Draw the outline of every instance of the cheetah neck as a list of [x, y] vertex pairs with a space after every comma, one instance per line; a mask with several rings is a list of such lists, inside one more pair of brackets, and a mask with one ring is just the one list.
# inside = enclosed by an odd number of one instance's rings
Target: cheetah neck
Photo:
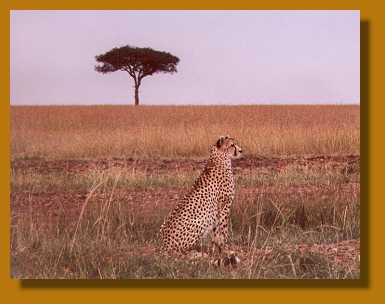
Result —
[[226, 170], [230, 170], [232, 173], [232, 167], [231, 160], [230, 156], [226, 153], [217, 151], [213, 151], [215, 152], [212, 152], [208, 161], [207, 166], [219, 168], [228, 171]]

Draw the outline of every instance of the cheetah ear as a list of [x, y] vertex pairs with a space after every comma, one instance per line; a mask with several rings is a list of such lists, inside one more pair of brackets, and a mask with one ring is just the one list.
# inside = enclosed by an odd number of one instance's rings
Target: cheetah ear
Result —
[[226, 136], [221, 136], [218, 140], [216, 144], [217, 148], [219, 148], [223, 145], [225, 141], [228, 137]]

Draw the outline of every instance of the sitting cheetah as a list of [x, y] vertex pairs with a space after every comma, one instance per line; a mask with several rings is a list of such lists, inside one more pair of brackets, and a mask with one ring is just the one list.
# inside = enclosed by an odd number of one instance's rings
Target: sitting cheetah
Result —
[[202, 239], [211, 233], [212, 236], [213, 249], [217, 248], [219, 253], [226, 252], [229, 239], [228, 233], [230, 208], [234, 198], [234, 181], [231, 163], [231, 159], [239, 158], [242, 154], [242, 150], [239, 146], [235, 144], [234, 139], [227, 136], [222, 136], [218, 140], [210, 149], [210, 156], [203, 171], [195, 183], [192, 189], [168, 216], [160, 229], [160, 236], [162, 244], [161, 251], [168, 253], [174, 253], [185, 254], [189, 251], [199, 246]]

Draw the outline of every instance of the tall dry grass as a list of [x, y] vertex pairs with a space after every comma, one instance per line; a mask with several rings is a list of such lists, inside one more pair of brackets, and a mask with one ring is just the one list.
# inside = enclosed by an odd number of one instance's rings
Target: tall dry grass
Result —
[[229, 134], [238, 139], [247, 154], [274, 156], [322, 154], [359, 154], [360, 135], [360, 126], [359, 106], [350, 105], [342, 106], [301, 106], [201, 106], [144, 106], [140, 107], [124, 106], [49, 106], [45, 107], [27, 106], [11, 106], [11, 136], [12, 158], [42, 157], [47, 158], [94, 158], [127, 157], [149, 158], [202, 157], [207, 155], [208, 146], [221, 134]]
[[[98, 278], [102, 279], [133, 278], [303, 278], [354, 279], [360, 276], [358, 248], [353, 247], [353, 257], [339, 263], [335, 251], [345, 242], [360, 243], [360, 211], [359, 164], [343, 157], [339, 161], [323, 158], [316, 164], [303, 161], [284, 166], [271, 162], [271, 166], [238, 167], [235, 173], [237, 192], [231, 215], [233, 244], [243, 260], [240, 266], [233, 270], [213, 268], [209, 261], [192, 262], [185, 260], [171, 260], [162, 258], [154, 251], [159, 245], [157, 234], [162, 222], [173, 206], [188, 191], [199, 172], [188, 167], [163, 168], [164, 160], [152, 167], [147, 167], [148, 159], [137, 165], [135, 160], [131, 167], [115, 166], [112, 160], [108, 165], [96, 165], [100, 158], [126, 157], [141, 158], [198, 158], [207, 156], [209, 147], [219, 135], [228, 133], [237, 138], [247, 154], [271, 157], [299, 156], [321, 154], [359, 154], [359, 106], [269, 106], [193, 107], [70, 106], [28, 107], [11, 107], [11, 142], [13, 159], [43, 158], [36, 161], [23, 160], [12, 162], [11, 183], [11, 262], [12, 276], [16, 278]], [[67, 160], [72, 158], [87, 158], [86, 165], [70, 169], [64, 162], [50, 162], [50, 158]], [[321, 252], [303, 251], [302, 245], [319, 246]]]
[[[231, 215], [233, 247], [242, 257], [242, 264], [237, 268], [232, 270], [213, 267], [207, 259], [199, 261], [164, 259], [155, 252], [159, 245], [158, 235], [159, 227], [170, 210], [175, 192], [166, 193], [173, 188], [180, 199], [194, 180], [190, 172], [180, 172], [175, 180], [171, 178], [172, 174], [156, 177], [149, 173], [112, 167], [106, 170], [91, 169], [83, 174], [66, 175], [65, 171], [53, 176], [47, 173], [26, 173], [17, 169], [12, 176], [12, 221], [11, 238], [12, 276], [16, 278], [65, 278], [70, 279], [89, 278], [98, 279], [137, 278], [247, 278], [263, 279], [292, 278], [357, 279], [360, 274], [357, 260], [347, 260], [337, 265], [327, 258], [326, 252], [303, 252], [289, 246], [306, 245], [332, 246], [332, 250], [337, 250], [334, 244], [349, 240], [357, 240], [360, 236], [359, 172], [346, 172], [336, 168], [313, 169], [300, 166], [291, 166], [280, 172], [271, 172], [270, 176], [261, 176], [260, 170], [247, 174], [243, 172], [237, 178], [237, 192]], [[163, 199], [159, 197], [157, 189], [165, 193]], [[59, 182], [46, 183], [42, 180], [58, 180]], [[133, 195], [138, 199], [130, 200], [129, 195]], [[82, 197], [74, 200], [79, 193]]]

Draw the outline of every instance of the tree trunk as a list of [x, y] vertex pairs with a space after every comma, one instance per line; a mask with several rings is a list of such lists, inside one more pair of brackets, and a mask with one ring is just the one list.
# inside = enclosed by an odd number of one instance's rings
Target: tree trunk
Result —
[[135, 85], [135, 106], [138, 106], [139, 104], [139, 86], [137, 85]]

